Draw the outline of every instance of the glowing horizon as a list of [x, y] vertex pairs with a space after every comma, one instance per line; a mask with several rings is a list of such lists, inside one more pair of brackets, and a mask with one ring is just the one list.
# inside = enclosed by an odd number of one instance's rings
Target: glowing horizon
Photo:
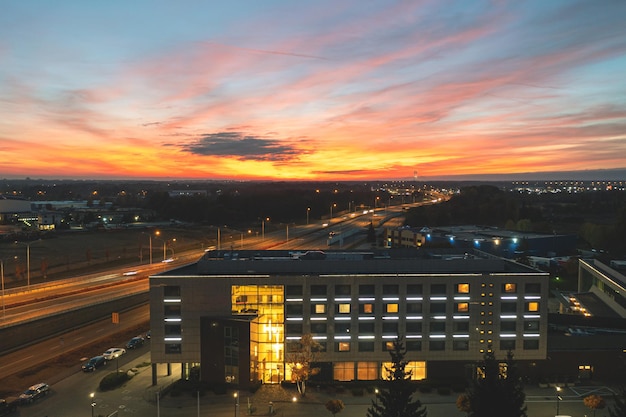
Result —
[[626, 168], [626, 15], [626, 3], [563, 0], [514, 2], [404, 1], [326, 1], [310, 3], [276, 1], [227, 3], [184, 1], [174, 3], [139, 0], [131, 2], [34, 1], [5, 3], [0, 26], [0, 177], [148, 179], [327, 180], [345, 181], [412, 177], [414, 170], [424, 177], [462, 176]]

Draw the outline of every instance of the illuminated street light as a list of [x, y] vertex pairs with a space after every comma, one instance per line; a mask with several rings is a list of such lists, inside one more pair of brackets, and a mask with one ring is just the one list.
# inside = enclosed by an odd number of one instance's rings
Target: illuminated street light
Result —
[[556, 413], [557, 417], [559, 414], [559, 408], [560, 402], [562, 399], [562, 398], [559, 394], [561, 390], [561, 387], [557, 386], [556, 387]]
[[330, 219], [329, 224], [332, 220], [333, 216], [333, 207], [336, 207], [336, 203], [332, 203], [334, 204], [331, 204], [330, 209]]
[[236, 400], [235, 405], [235, 417], [238, 417], [239, 415], [239, 391], [236, 391], [233, 395]]
[[311, 208], [309, 207], [307, 207], [306, 214], [306, 223], [308, 226], [309, 222], [309, 217]]
[[91, 409], [91, 413], [92, 417], [94, 417], [94, 410], [96, 405], [95, 398], [94, 400], [95, 393], [91, 392], [93, 393], [90, 393], [90, 397], [91, 401], [90, 403]]

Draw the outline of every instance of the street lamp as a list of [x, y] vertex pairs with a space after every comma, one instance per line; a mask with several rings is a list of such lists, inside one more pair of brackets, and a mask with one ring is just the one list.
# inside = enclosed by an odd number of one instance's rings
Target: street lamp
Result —
[[309, 216], [311, 208], [309, 207], [307, 207], [306, 214], [306, 223], [308, 226], [309, 222]]
[[329, 224], [331, 220], [332, 222], [333, 214], [333, 207], [336, 207], [336, 203], [332, 203], [334, 204], [331, 204], [330, 209], [330, 219]]
[[558, 386], [555, 387], [556, 391], [556, 415], [559, 415], [559, 411], [560, 401], [562, 401], [562, 397], [558, 394], [561, 392], [562, 388]]
[[90, 403], [91, 409], [91, 413], [92, 417], [94, 417], [94, 410], [96, 405], [95, 398], [94, 400], [95, 393], [91, 392], [93, 393], [90, 393], [91, 402]]
[[262, 220], [262, 239], [264, 242], [265, 238], [265, 222], [270, 220], [269, 216], [268, 218], [267, 216], [266, 218]]
[[239, 391], [236, 391], [233, 395], [236, 400], [235, 405], [235, 417], [238, 417], [239, 415]]
[[26, 249], [27, 269], [27, 286], [29, 290], [30, 288], [30, 248], [31, 242], [23, 242], [15, 241], [16, 244], [22, 244], [26, 245]]

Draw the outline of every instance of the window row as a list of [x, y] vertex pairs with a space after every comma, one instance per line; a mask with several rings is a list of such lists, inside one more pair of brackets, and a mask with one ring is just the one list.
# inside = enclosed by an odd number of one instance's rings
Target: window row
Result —
[[[439, 302], [429, 302], [427, 312], [431, 314], [446, 314], [448, 311], [448, 305], [452, 306], [454, 313], [470, 313], [470, 302], [457, 302], [453, 303]], [[304, 307], [302, 303], [287, 303], [285, 306], [285, 312], [287, 316], [298, 316], [303, 315]], [[329, 309], [328, 304], [318, 303], [312, 303], [310, 307], [310, 315], [323, 315], [328, 313]], [[416, 303], [408, 302], [404, 304], [406, 314], [420, 314], [424, 312], [423, 303]], [[335, 303], [333, 310], [335, 314], [348, 314], [352, 313], [352, 304], [348, 303]], [[398, 314], [401, 310], [401, 305], [398, 303], [382, 303], [382, 312], [388, 314]], [[374, 314], [377, 312], [375, 303], [359, 303], [358, 310], [359, 314]], [[518, 310], [518, 302], [501, 302], [500, 309], [502, 313], [516, 313]], [[537, 301], [524, 302], [524, 312], [539, 312], [541, 304]], [[481, 302], [481, 307], [492, 307], [494, 302]]]
[[[353, 286], [349, 284], [337, 284], [333, 286], [321, 285], [311, 285], [310, 290], [310, 296], [327, 296], [332, 293], [335, 296], [353, 296]], [[470, 294], [470, 283], [456, 283], [452, 284], [438, 283], [426, 285], [429, 290], [429, 295], [444, 295], [448, 294], [448, 286], [452, 286], [452, 293], [457, 294]], [[523, 284], [511, 283], [502, 283], [500, 288], [502, 293], [514, 294], [523, 288], [523, 294], [541, 294], [541, 283], [527, 283]], [[397, 284], [383, 284], [380, 292], [384, 296], [397, 296], [401, 294], [401, 285]], [[419, 296], [424, 294], [424, 284], [407, 284], [404, 293], [408, 296]], [[358, 287], [358, 296], [376, 296], [376, 285], [372, 284], [360, 284]], [[287, 285], [285, 289], [285, 295], [289, 297], [303, 296], [303, 286], [299, 285]], [[492, 287], [493, 283], [488, 285]]]

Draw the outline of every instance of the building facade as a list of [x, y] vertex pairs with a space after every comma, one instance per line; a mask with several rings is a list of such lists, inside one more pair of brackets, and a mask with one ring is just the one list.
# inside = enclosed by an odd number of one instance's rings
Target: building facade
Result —
[[524, 265], [479, 253], [446, 251], [432, 252], [393, 250], [367, 252], [341, 251], [322, 252], [254, 251], [209, 251], [197, 263], [149, 277], [153, 363], [182, 363], [184, 374], [195, 368], [203, 381], [233, 383], [242, 386], [257, 382], [276, 383], [290, 379], [290, 354], [298, 350], [301, 337], [310, 334], [321, 348], [315, 363], [322, 370], [317, 377], [323, 380], [376, 380], [386, 377], [384, 367], [390, 363], [389, 348], [401, 336], [407, 349], [406, 361], [414, 379], [460, 376], [464, 374], [464, 365], [472, 365], [490, 349], [502, 359], [510, 349], [518, 361], [538, 361], [546, 358], [548, 275]]

